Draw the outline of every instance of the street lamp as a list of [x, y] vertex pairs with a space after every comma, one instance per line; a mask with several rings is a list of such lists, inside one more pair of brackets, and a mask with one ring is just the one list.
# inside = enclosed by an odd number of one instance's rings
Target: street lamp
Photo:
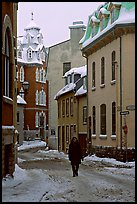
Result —
[[28, 81], [24, 81], [22, 84], [23, 90], [25, 91], [21, 91], [19, 92], [18, 90], [18, 94], [23, 94], [28, 92], [29, 86], [30, 85]]
[[29, 84], [30, 85], [28, 81], [24, 81], [22, 84], [22, 86], [24, 90], [24, 93], [26, 91], [27, 92], [29, 88]]

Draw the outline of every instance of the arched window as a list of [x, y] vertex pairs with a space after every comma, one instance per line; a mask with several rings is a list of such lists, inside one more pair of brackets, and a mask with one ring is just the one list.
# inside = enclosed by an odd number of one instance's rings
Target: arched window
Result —
[[21, 66], [20, 71], [20, 82], [24, 82], [24, 70], [23, 66]]
[[116, 103], [114, 102], [112, 102], [112, 135], [116, 135]]
[[39, 81], [39, 71], [37, 67], [36, 72], [36, 81]]
[[44, 80], [44, 76], [43, 69], [44, 68], [40, 69], [40, 81], [43, 82]]
[[46, 95], [44, 91], [42, 91], [44, 90], [40, 91], [40, 105], [46, 105]]
[[103, 103], [100, 107], [100, 134], [105, 135], [106, 135], [106, 105], [104, 104]]
[[9, 45], [8, 32], [6, 32], [5, 37], [5, 69], [4, 76], [5, 74], [4, 81], [5, 81], [4, 86], [4, 95], [9, 97], [10, 95], [10, 71], [9, 67], [10, 61], [10, 56]]
[[103, 56], [101, 59], [101, 84], [104, 84], [105, 82], [105, 58]]
[[96, 134], [96, 110], [95, 106], [93, 106], [92, 111], [93, 125], [93, 134]]
[[111, 56], [112, 66], [112, 80], [115, 80], [115, 63], [116, 57], [116, 53], [117, 52], [113, 51]]
[[93, 62], [92, 65], [92, 87], [95, 87], [95, 62]]
[[36, 105], [40, 104], [39, 103], [39, 94], [37, 89], [36, 94]]
[[39, 116], [38, 112], [36, 112], [35, 117], [35, 124], [37, 128], [39, 125]]
[[43, 70], [44, 80], [45, 83], [46, 81], [46, 72], [47, 71]]

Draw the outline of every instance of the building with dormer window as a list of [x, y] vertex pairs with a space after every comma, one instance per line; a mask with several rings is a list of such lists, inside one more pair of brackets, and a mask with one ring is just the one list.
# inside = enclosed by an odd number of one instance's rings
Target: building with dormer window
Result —
[[[80, 41], [82, 54], [87, 60], [88, 90], [87, 98], [88, 98], [87, 104], [88, 112], [88, 131], [87, 129], [88, 147], [89, 153], [94, 153], [98, 156], [112, 157], [122, 161], [131, 161], [135, 159], [135, 2], [107, 2], [97, 8], [98, 9], [89, 16], [88, 24], [84, 36]], [[93, 22], [96, 16], [96, 23], [98, 18], [100, 22], [98, 32], [94, 32]]]
[[76, 136], [79, 140], [82, 149], [83, 155], [87, 155], [87, 86], [86, 88], [87, 72], [86, 65], [84, 66], [75, 68], [71, 68], [68, 72], [65, 73], [63, 77], [65, 78], [65, 86], [57, 92], [54, 98], [56, 101], [57, 99], [58, 111], [58, 150], [67, 153], [70, 142], [73, 136]]
[[[18, 56], [17, 60], [18, 64], [18, 94], [26, 101], [26, 105], [24, 107], [24, 138], [34, 138], [38, 135], [40, 137], [45, 140], [48, 135], [46, 135], [46, 130], [48, 126], [48, 81], [46, 80], [47, 66], [47, 57], [48, 53], [43, 43], [43, 36], [39, 28], [36, 24], [33, 17], [33, 12], [32, 17], [29, 24], [24, 30], [24, 35], [18, 38], [18, 45], [17, 50]], [[22, 85], [24, 81], [29, 82], [29, 88], [28, 92], [24, 92]]]

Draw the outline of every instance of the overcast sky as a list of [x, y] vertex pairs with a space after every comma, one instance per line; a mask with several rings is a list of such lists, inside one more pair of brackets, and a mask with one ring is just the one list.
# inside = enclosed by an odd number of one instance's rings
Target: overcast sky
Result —
[[18, 11], [17, 22], [18, 30], [17, 35], [24, 35], [24, 29], [29, 23], [31, 19], [31, 12], [35, 13], [34, 14], [34, 20], [38, 27], [39, 26], [43, 35], [44, 45], [47, 47], [54, 45], [61, 42], [69, 39], [70, 38], [69, 31], [69, 26], [73, 24], [74, 21], [83, 21], [83, 22], [87, 27], [88, 17], [88, 16], [92, 14], [98, 7], [100, 5], [104, 4], [104, 2], [19, 2], [18, 5]]

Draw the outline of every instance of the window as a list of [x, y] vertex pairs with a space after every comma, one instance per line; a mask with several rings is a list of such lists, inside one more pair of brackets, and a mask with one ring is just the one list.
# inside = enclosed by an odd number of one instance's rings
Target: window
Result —
[[70, 114], [72, 117], [73, 113], [73, 97], [71, 97], [70, 100]]
[[36, 81], [39, 81], [39, 71], [37, 67], [36, 72]]
[[65, 62], [67, 63], [63, 63], [63, 75], [68, 71], [71, 69], [71, 62]]
[[59, 101], [58, 103], [58, 118], [62, 117], [61, 116], [61, 106]]
[[70, 140], [73, 138], [74, 128], [72, 124], [70, 127]]
[[46, 81], [46, 72], [47, 71], [43, 70], [44, 80], [45, 83]]
[[116, 103], [114, 102], [112, 102], [112, 135], [116, 135]]
[[62, 115], [64, 118], [65, 114], [65, 100], [63, 100], [62, 103]]
[[19, 117], [19, 112], [17, 112], [17, 123], [19, 123], [20, 122]]
[[66, 129], [66, 142], [68, 145], [69, 141], [69, 126], [67, 124]]
[[5, 87], [4, 92], [5, 96], [8, 96], [9, 98], [10, 92], [10, 71], [9, 67], [10, 63], [10, 56], [9, 52], [10, 54], [9, 47], [9, 43], [8, 34], [6, 31], [5, 40], [5, 71], [4, 75], [5, 73], [4, 82], [5, 80], [4, 89]]
[[95, 87], [95, 62], [93, 62], [92, 65], [92, 87]]
[[92, 111], [93, 125], [93, 134], [96, 134], [96, 110], [95, 106], [93, 106]]
[[20, 82], [24, 82], [24, 70], [23, 66], [21, 66], [20, 71]]
[[30, 48], [28, 51], [28, 59], [31, 59], [32, 57], [32, 50]]
[[40, 104], [39, 103], [39, 94], [37, 89], [36, 94], [36, 105]]
[[37, 54], [37, 59], [40, 60], [40, 51], [38, 51]]
[[100, 132], [102, 135], [106, 135], [106, 105], [104, 104], [103, 103], [100, 107]]
[[18, 52], [18, 58], [21, 58], [22, 60], [22, 51], [20, 49]]
[[83, 77], [83, 89], [86, 90], [87, 88], [86, 81], [86, 77]]
[[115, 80], [115, 66], [116, 54], [114, 50], [112, 53], [112, 80]]
[[105, 58], [103, 56], [101, 59], [101, 84], [104, 84], [105, 82]]
[[44, 78], [43, 67], [40, 71], [40, 81], [43, 82], [44, 80]]
[[103, 17], [101, 21], [101, 32], [105, 27], [105, 18]]
[[40, 91], [40, 105], [46, 105], [46, 96], [45, 91], [41, 90], [43, 91]]
[[66, 116], [69, 116], [69, 98], [67, 98], [66, 101]]
[[96, 33], [96, 30], [95, 23], [92, 27], [92, 37], [94, 37]]
[[38, 112], [36, 112], [35, 117], [35, 124], [37, 128], [39, 125], [39, 116]]
[[83, 124], [86, 124], [87, 122], [87, 106], [84, 106], [83, 109]]

